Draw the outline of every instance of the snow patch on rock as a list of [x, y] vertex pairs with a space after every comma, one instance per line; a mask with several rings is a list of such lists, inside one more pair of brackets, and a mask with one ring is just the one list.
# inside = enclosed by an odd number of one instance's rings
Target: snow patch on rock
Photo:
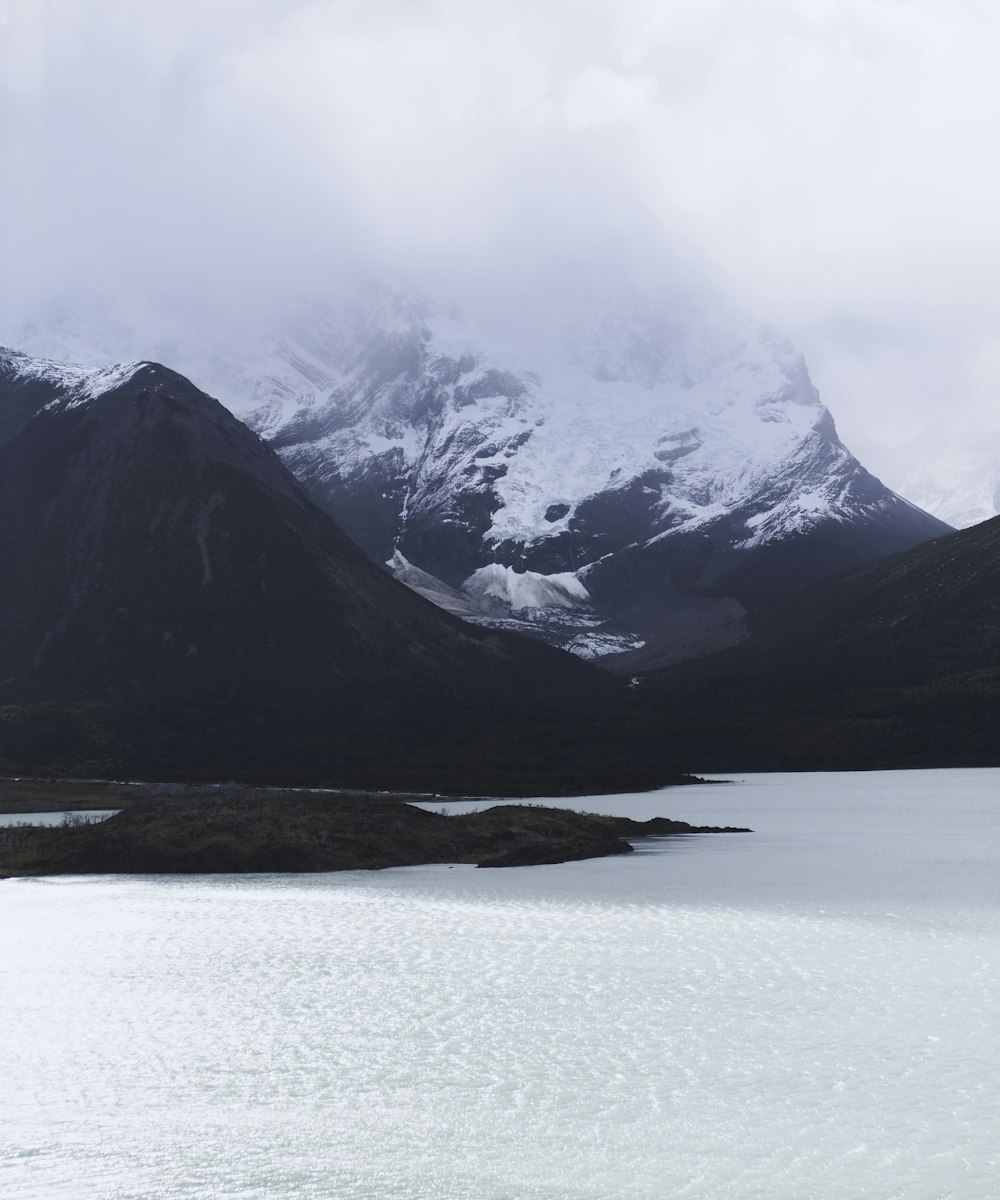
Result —
[[461, 617], [474, 616], [478, 611], [477, 606], [461, 591], [451, 587], [436, 577], [410, 563], [397, 549], [385, 564], [395, 579], [446, 611]]
[[575, 575], [568, 573], [543, 574], [531, 571], [518, 572], [513, 568], [494, 563], [480, 568], [465, 580], [462, 590], [482, 607], [501, 607], [516, 611], [534, 608], [576, 608], [590, 604], [591, 598], [586, 588]]
[[128, 382], [145, 363], [136, 361], [103, 367], [89, 367], [30, 357], [20, 352], [0, 347], [0, 365], [5, 365], [15, 378], [24, 380], [37, 379], [64, 389], [69, 396], [52, 402], [51, 406], [70, 410]]

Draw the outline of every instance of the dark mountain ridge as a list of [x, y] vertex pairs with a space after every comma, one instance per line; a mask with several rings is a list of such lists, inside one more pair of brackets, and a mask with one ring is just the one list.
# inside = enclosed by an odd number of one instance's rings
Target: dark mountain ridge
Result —
[[752, 640], [742, 647], [647, 675], [644, 684], [649, 704], [681, 734], [702, 769], [791, 769], [985, 765], [1000, 764], [1000, 522], [997, 518], [921, 545], [869, 567], [798, 591], [773, 611], [759, 615]]
[[524, 638], [467, 624], [442, 612], [376, 567], [309, 499], [269, 448], [220, 405], [168, 368], [148, 362], [96, 373], [0, 354], [0, 410], [5, 416], [0, 454], [0, 553], [5, 564], [0, 591], [0, 765], [116, 775], [286, 777], [481, 791], [501, 777], [524, 793], [591, 789], [595, 771], [612, 788], [629, 776], [649, 787], [669, 776], [662, 757], [626, 765], [593, 737], [593, 726], [608, 717], [613, 683], [581, 661]]
[[[102, 698], [136, 689], [149, 693], [282, 681], [315, 680], [346, 672], [401, 669], [480, 681], [485, 668], [498, 688], [534, 676], [568, 679], [576, 667], [561, 655], [538, 653], [514, 637], [488, 633], [448, 617], [385, 576], [312, 504], [272, 451], [216, 402], [164, 366], [144, 362], [98, 395], [82, 398], [72, 388], [35, 378], [29, 395], [36, 412], [11, 424], [0, 450], [0, 550], [7, 565], [0, 585], [1, 700]], [[0, 390], [18, 365], [9, 355]]]

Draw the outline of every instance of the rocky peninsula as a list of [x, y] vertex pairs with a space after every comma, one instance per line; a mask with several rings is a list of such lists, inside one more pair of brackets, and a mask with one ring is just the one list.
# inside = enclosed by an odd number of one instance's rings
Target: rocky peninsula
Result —
[[457, 815], [432, 811], [383, 796], [266, 795], [238, 792], [228, 794], [145, 799], [98, 823], [76, 818], [56, 827], [9, 826], [0, 830], [0, 871], [1, 875], [316, 872], [444, 863], [473, 864], [482, 867], [533, 865], [631, 853], [630, 839], [714, 832], [749, 832], [732, 828], [702, 827], [660, 817], [644, 822], [539, 805], [505, 804]]

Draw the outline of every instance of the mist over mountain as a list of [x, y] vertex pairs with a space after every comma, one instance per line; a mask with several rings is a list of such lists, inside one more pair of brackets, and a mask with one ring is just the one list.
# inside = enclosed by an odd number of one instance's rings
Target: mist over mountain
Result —
[[[396, 579], [464, 622], [464, 639], [523, 629], [631, 672], [738, 643], [784, 595], [943, 532], [920, 506], [964, 525], [997, 501], [990, 440], [998, 426], [997, 160], [986, 153], [999, 96], [1000, 19], [991, 4], [775, 1], [764, 9], [738, 2], [508, 4], [498, 13], [448, 3], [319, 5], [307, 0], [248, 0], [234, 21], [231, 0], [179, 0], [170, 6], [35, 0], [0, 6], [0, 341], [28, 354], [107, 370], [127, 361], [164, 363], [255, 426], [296, 474], [296, 496], [363, 546], [381, 588]], [[45, 575], [34, 542], [55, 562], [75, 544], [112, 547], [113, 535], [89, 529], [68, 491], [42, 521], [43, 489], [19, 459], [55, 487], [32, 428], [55, 421], [66, 464], [109, 481], [113, 439], [75, 442], [89, 405], [31, 415], [35, 385], [22, 381], [7, 396], [9, 552], [19, 587]], [[116, 591], [83, 554], [59, 587], [69, 609], [16, 600], [25, 636], [8, 642], [16, 679], [55, 680], [57, 638], [79, 639], [65, 666], [73, 687], [85, 679], [88, 634], [65, 632], [99, 593], [109, 646], [131, 626], [106, 615]], [[168, 566], [150, 569], [163, 594], [147, 601], [157, 620], [201, 587], [198, 513], [178, 501], [180, 540], [147, 507], [137, 510], [186, 582], [174, 597]], [[203, 668], [252, 673], [223, 636], [215, 652], [193, 635]], [[149, 679], [190, 670], [174, 643], [145, 660]], [[247, 485], [276, 532], [282, 503]], [[311, 533], [292, 554], [315, 579]], [[148, 446], [140, 458], [158, 480], [165, 466]], [[131, 649], [121, 651], [114, 687], [125, 687]], [[351, 653], [334, 638], [316, 661]], [[250, 551], [249, 523], [229, 538]], [[302, 644], [287, 659], [309, 668]]]
[[[519, 0], [488, 16], [475, 6], [378, 0], [362, 5], [247, 0], [235, 21], [230, 0], [180, 0], [170, 5], [33, 0], [4, 6], [0, 19], [0, 251], [6, 281], [0, 300], [0, 342], [69, 361], [116, 362], [138, 357], [173, 364], [207, 387], [212, 377], [170, 350], [217, 333], [220, 344], [278, 326], [290, 310], [336, 287], [356, 260], [457, 306], [497, 335], [506, 311], [546, 334], [552, 313], [566, 314], [596, 262], [668, 286], [677, 300], [707, 287], [772, 326], [802, 351], [844, 441], [873, 473], [920, 505], [929, 493], [909, 494], [910, 468], [937, 473], [935, 439], [917, 449], [911, 439], [943, 417], [951, 430], [996, 430], [997, 328], [995, 217], [1000, 171], [987, 153], [998, 96], [999, 22], [990, 4], [777, 1], [763, 9], [734, 0], [530, 5]], [[25, 323], [51, 324], [54, 309], [93, 316], [103, 302], [135, 337], [104, 328], [106, 356], [25, 341]], [[897, 467], [892, 451], [904, 446], [911, 461]]]
[[922, 508], [957, 528], [967, 528], [1000, 514], [1000, 430], [964, 429], [943, 420], [931, 426], [920, 435], [897, 448], [887, 458], [887, 467], [900, 490]]

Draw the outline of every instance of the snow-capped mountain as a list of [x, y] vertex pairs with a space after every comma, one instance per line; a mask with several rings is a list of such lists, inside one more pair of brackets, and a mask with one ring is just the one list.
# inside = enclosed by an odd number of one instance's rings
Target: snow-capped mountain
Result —
[[[523, 571], [547, 577], [572, 573], [581, 584], [596, 561], [637, 540], [708, 527], [756, 498], [738, 541], [748, 548], [810, 529], [829, 517], [865, 507], [842, 476], [857, 465], [840, 445], [801, 360], [788, 343], [763, 330], [708, 327], [705, 313], [682, 325], [641, 309], [634, 297], [576, 315], [561, 344], [526, 353], [524, 347], [492, 345], [483, 333], [455, 316], [394, 293], [378, 293], [358, 310], [315, 312], [294, 339], [286, 335], [275, 345], [271, 363], [254, 370], [253, 406], [241, 414], [338, 513], [354, 537], [380, 562], [395, 552], [450, 584], [477, 593], [481, 570], [498, 564], [511, 569], [511, 586], [524, 593]], [[820, 445], [838, 450], [820, 477], [801, 487], [803, 465]], [[499, 575], [490, 571], [492, 594], [498, 597]]]
[[812, 578], [880, 557], [946, 531], [872, 478], [842, 445], [799, 356], [786, 341], [721, 309], [661, 310], [655, 299], [626, 290], [586, 300], [544, 344], [498, 342], [458, 315], [397, 293], [377, 290], [362, 305], [314, 320], [310, 338], [286, 336], [280, 347], [281, 370], [257, 377], [256, 405], [244, 418], [274, 445], [290, 468], [370, 555], [410, 581], [417, 570], [451, 610], [532, 629], [585, 655], [631, 650], [653, 642], [657, 658], [698, 653], [742, 638], [744, 608]]
[[[265, 436], [313, 497], [372, 558], [439, 604], [473, 619], [532, 630], [586, 655], [636, 649], [648, 641], [659, 657], [685, 656], [740, 640], [746, 607], [818, 576], [873, 560], [944, 532], [946, 527], [899, 498], [866, 472], [840, 441], [799, 354], [784, 340], [719, 306], [693, 302], [688, 306], [619, 283], [581, 296], [537, 333], [527, 323], [506, 338], [412, 292], [371, 284], [349, 301], [320, 302], [298, 311], [267, 334], [224, 345], [186, 341], [154, 349]], [[27, 331], [28, 347], [52, 352], [60, 340], [78, 346], [88, 334], [65, 329]]]
[[12, 702], [181, 693], [240, 687], [295, 685], [353, 675], [383, 676], [386, 695], [406, 692], [419, 704], [425, 677], [463, 688], [537, 689], [570, 667], [567, 687], [574, 686], [588, 669], [545, 647], [470, 627], [427, 605], [369, 561], [309, 498], [271, 449], [221, 406], [180, 375], [154, 362], [90, 369], [37, 360], [0, 348], [0, 551], [0, 701]]

